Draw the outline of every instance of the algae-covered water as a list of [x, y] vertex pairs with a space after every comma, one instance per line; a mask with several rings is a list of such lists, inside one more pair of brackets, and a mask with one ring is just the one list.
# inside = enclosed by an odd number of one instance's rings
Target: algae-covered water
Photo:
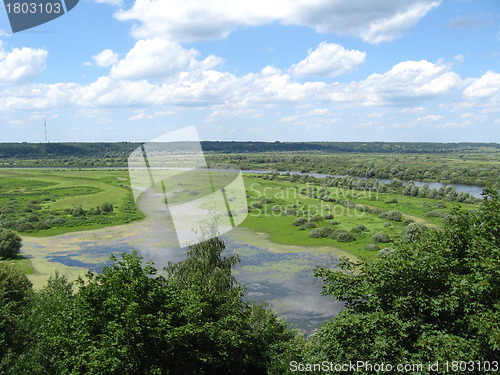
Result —
[[[308, 247], [277, 245], [268, 241], [264, 235], [240, 228], [236, 228], [222, 237], [226, 245], [227, 255], [239, 254], [241, 261], [234, 269], [233, 273], [239, 282], [246, 285], [246, 298], [264, 302], [281, 316], [286, 317], [289, 322], [306, 332], [310, 332], [319, 326], [321, 322], [333, 316], [343, 308], [342, 304], [329, 297], [321, 296], [322, 283], [313, 276], [313, 268], [318, 265], [333, 267], [338, 263], [338, 250], [324, 247]], [[28, 256], [37, 272], [29, 276], [35, 287], [41, 287], [55, 270], [68, 275], [71, 280], [89, 270], [100, 271], [104, 265], [110, 265], [109, 255], [138, 250], [145, 260], [154, 260], [156, 268], [161, 269], [170, 261], [176, 262], [186, 258], [186, 249], [173, 247], [174, 240], [166, 222], [148, 218], [140, 222], [95, 230], [72, 233], [51, 237], [23, 237], [23, 255]]]

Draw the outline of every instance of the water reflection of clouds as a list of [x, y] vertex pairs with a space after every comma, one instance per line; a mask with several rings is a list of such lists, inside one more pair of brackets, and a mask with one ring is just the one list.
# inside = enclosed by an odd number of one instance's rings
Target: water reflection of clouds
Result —
[[287, 318], [288, 322], [309, 333], [316, 328], [324, 321], [335, 315], [343, 309], [344, 304], [328, 296], [322, 296], [322, 281], [315, 278], [313, 274], [314, 267], [319, 266], [333, 267], [339, 262], [336, 258], [312, 252], [277, 253], [251, 245], [239, 243], [232, 238], [224, 238], [229, 254], [238, 253], [242, 261], [234, 267], [237, 280], [246, 285], [246, 297], [252, 300], [264, 302], [280, 315]]

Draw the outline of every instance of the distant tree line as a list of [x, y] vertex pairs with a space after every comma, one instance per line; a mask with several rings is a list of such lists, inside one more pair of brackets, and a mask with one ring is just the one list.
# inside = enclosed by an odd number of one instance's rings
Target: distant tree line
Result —
[[[201, 141], [203, 151], [218, 153], [253, 153], [276, 152], [308, 152], [312, 151], [323, 153], [452, 153], [466, 152], [476, 152], [486, 148], [496, 151], [500, 149], [500, 143], [451, 143], [397, 142], [277, 142], [231, 141]], [[70, 142], [66, 143], [0, 143], [0, 159], [16, 158], [20, 159], [35, 158], [84, 157], [112, 157], [127, 158], [132, 151], [141, 146], [144, 142]], [[182, 145], [186, 142], [178, 142]], [[172, 147], [173, 142], [168, 145]]]

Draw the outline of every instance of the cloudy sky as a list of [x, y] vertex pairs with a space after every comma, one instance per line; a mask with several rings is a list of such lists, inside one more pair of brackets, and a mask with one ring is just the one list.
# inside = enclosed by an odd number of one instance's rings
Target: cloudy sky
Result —
[[203, 140], [313, 141], [373, 141], [500, 142], [500, 0], [134, 0], [82, 0], [74, 9], [60, 18], [32, 29], [12, 34], [5, 9], [0, 10], [0, 142], [40, 142], [44, 141], [43, 122], [47, 120], [50, 141], [146, 141], [176, 129], [195, 124]]

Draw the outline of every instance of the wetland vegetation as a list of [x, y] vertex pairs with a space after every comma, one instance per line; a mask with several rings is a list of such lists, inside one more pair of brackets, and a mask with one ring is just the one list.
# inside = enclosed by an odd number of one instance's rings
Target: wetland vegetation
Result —
[[[360, 360], [392, 363], [467, 360], [494, 362], [500, 353], [499, 194], [499, 144], [307, 143], [205, 142], [203, 146], [211, 166], [237, 165], [243, 169], [269, 169], [269, 173], [244, 173], [248, 215], [241, 225], [239, 240], [216, 238], [189, 248], [186, 257], [177, 258], [163, 271], [145, 262], [154, 247], [166, 247], [167, 240], [134, 233], [144, 216], [135, 206], [126, 165], [127, 153], [139, 144], [12, 144], [0, 150], [0, 179], [0, 232], [18, 232], [29, 249], [27, 258], [13, 254], [0, 261], [0, 370], [10, 373], [185, 374], [186, 368], [192, 373], [286, 374], [291, 372], [289, 362], [316, 363], [327, 358], [336, 364]], [[274, 313], [244, 295], [266, 295], [265, 288], [290, 286], [292, 277], [304, 272], [323, 281], [323, 293], [346, 307], [336, 316], [321, 313], [323, 322], [309, 338], [292, 329]], [[123, 251], [122, 260], [106, 258], [113, 250], [90, 253], [83, 251], [84, 246], [96, 246], [99, 229], [114, 226], [120, 230], [108, 232], [117, 250]], [[488, 186], [482, 199], [448, 186], [436, 188], [410, 180]], [[186, 182], [172, 195], [171, 202], [184, 201], [202, 193]], [[56, 272], [55, 264], [68, 264], [69, 278]], [[145, 260], [132, 250], [145, 244]], [[281, 299], [285, 311], [294, 308], [290, 299]], [[69, 242], [83, 230], [90, 235], [75, 237], [79, 244]], [[249, 288], [238, 282], [234, 277], [243, 277]], [[328, 173], [320, 178], [303, 173]], [[467, 373], [482, 374], [484, 367]], [[82, 276], [85, 268], [94, 270]]]

